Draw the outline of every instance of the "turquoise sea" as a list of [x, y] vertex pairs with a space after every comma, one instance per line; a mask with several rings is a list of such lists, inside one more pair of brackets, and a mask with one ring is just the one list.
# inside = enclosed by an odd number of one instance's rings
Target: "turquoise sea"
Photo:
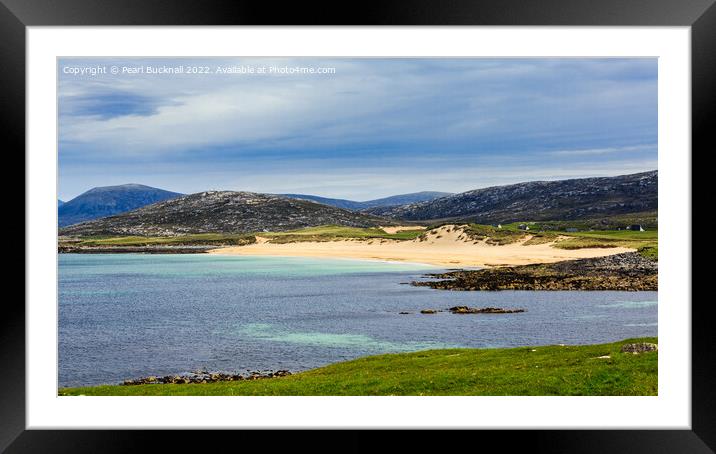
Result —
[[[526, 291], [477, 292], [445, 291], [405, 285], [429, 272], [443, 271], [428, 265], [355, 260], [204, 255], [106, 254], [59, 254], [59, 386], [70, 386], [120, 383], [124, 379], [150, 375], [184, 374], [198, 369], [233, 372], [275, 369], [303, 370], [365, 355], [450, 347], [500, 347], [553, 344], [584, 344], [614, 341], [629, 337], [657, 335], [657, 292], [548, 292]], [[418, 314], [421, 309], [442, 309], [457, 305], [525, 308], [526, 313], [491, 315]]]

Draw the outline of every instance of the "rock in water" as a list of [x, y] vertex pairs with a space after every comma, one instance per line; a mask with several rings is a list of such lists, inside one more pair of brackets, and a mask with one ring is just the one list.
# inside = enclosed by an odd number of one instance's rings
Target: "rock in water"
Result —
[[519, 313], [526, 311], [523, 309], [507, 309], [491, 307], [479, 308], [472, 308], [465, 306], [456, 306], [448, 309], [451, 313], [456, 314], [475, 314], [479, 313], [496, 314]]

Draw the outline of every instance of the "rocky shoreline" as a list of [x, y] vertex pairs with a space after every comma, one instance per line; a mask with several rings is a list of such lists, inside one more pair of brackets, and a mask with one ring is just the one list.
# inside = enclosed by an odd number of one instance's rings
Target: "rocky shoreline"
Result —
[[440, 280], [411, 282], [415, 286], [425, 286], [435, 289], [464, 291], [485, 290], [608, 290], [631, 291], [658, 291], [658, 262], [644, 257], [635, 251], [596, 258], [572, 260], [546, 264], [540, 264], [473, 270], [463, 270], [437, 274], [429, 274], [424, 276]]
[[88, 246], [60, 245], [58, 248], [58, 253], [104, 254], [109, 253], [134, 253], [157, 254], [195, 254], [204, 253], [221, 246], [194, 246], [190, 245], [174, 246], [161, 245], [155, 246]]
[[167, 384], [187, 384], [210, 383], [230, 381], [236, 381], [266, 379], [289, 376], [291, 372], [287, 370], [282, 370], [274, 371], [271, 370], [267, 371], [249, 371], [245, 374], [233, 374], [217, 372], [199, 371], [189, 374], [183, 375], [151, 376], [122, 381], [121, 385]]

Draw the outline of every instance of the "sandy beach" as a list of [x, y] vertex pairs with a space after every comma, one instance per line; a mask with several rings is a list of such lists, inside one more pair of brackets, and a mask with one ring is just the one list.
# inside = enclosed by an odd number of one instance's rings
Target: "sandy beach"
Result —
[[403, 241], [382, 239], [329, 241], [323, 242], [299, 242], [280, 244], [274, 244], [262, 237], [257, 237], [257, 243], [244, 246], [229, 246], [208, 251], [213, 254], [320, 257], [366, 259], [423, 263], [446, 267], [484, 267], [541, 263], [549, 263], [566, 260], [598, 257], [633, 251], [634, 249], [619, 247], [566, 250], [552, 247], [552, 243], [529, 245], [523, 244], [530, 236], [519, 242], [505, 245], [490, 245], [481, 240], [477, 243], [460, 238], [460, 232], [449, 225], [437, 229], [437, 234], [424, 241], [415, 240]]

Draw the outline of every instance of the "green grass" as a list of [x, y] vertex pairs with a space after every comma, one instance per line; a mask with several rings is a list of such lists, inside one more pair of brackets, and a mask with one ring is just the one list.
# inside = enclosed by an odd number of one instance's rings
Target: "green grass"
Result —
[[87, 246], [142, 246], [165, 245], [243, 245], [255, 242], [254, 236], [246, 234], [219, 234], [208, 233], [204, 234], [192, 234], [168, 237], [149, 237], [135, 236], [113, 237], [87, 237], [78, 242], [73, 242], [72, 245]]
[[[523, 244], [530, 245], [552, 242], [557, 240], [553, 247], [564, 249], [605, 248], [623, 247], [636, 249], [643, 256], [658, 261], [658, 230], [653, 229], [642, 232], [627, 230], [600, 230], [569, 232], [563, 230], [566, 226], [583, 225], [559, 221], [551, 222], [519, 222], [507, 224], [503, 224], [501, 229], [483, 225], [471, 224], [470, 228], [483, 238], [492, 235], [494, 239], [489, 239], [487, 243], [496, 244], [507, 244], [518, 241], [526, 235], [530, 235], [533, 237]], [[517, 227], [523, 223], [530, 227], [530, 231], [522, 231]], [[558, 240], [559, 236], [568, 238]]]
[[[584, 219], [572, 220], [566, 220], [536, 221], [530, 223], [530, 229], [556, 231], [563, 231], [568, 228], [576, 228], [580, 230], [617, 230], [617, 228], [625, 229], [629, 225], [637, 224], [641, 225], [647, 230], [654, 230], [658, 228], [658, 211], [643, 212]], [[514, 223], [515, 228], [520, 223]]]
[[[259, 380], [200, 384], [175, 384], [85, 387], [59, 389], [61, 395], [283, 395], [658, 395], [658, 352], [649, 352], [636, 355], [620, 352], [620, 347], [627, 342], [657, 342], [657, 338], [642, 338], [601, 345], [525, 347], [505, 349], [455, 349], [422, 351], [410, 353], [372, 356], [335, 364], [286, 377]], [[598, 358], [609, 354], [609, 359]]]
[[332, 241], [350, 239], [359, 239], [363, 240], [376, 239], [409, 240], [415, 239], [423, 233], [425, 229], [408, 230], [390, 234], [379, 228], [366, 228], [346, 227], [334, 225], [325, 225], [323, 226], [306, 228], [284, 232], [269, 232], [259, 233], [259, 235], [270, 239], [271, 243], [286, 243], [306, 241]]
[[641, 232], [637, 231], [623, 230], [615, 231], [600, 231], [558, 232], [561, 234], [574, 237], [620, 241], [654, 241], [658, 240], [658, 230], [652, 230]]
[[551, 243], [556, 241], [559, 235], [548, 232], [540, 232], [542, 233], [537, 233], [528, 240], [523, 243], [525, 246], [542, 244], [547, 243]]
[[379, 228], [357, 228], [328, 225], [284, 232], [264, 232], [245, 234], [216, 234], [212, 233], [200, 234], [191, 234], [168, 237], [149, 237], [135, 236], [113, 237], [86, 237], [69, 243], [75, 246], [97, 247], [102, 246], [142, 246], [165, 245], [243, 245], [255, 243], [255, 234], [268, 238], [274, 243], [286, 243], [304, 241], [332, 241], [344, 239], [378, 239], [411, 240], [422, 234], [425, 229], [408, 230], [390, 234]]
[[565, 249], [598, 248], [603, 248], [624, 247], [636, 249], [640, 254], [647, 258], [654, 260], [658, 260], [658, 231], [654, 230], [642, 232], [625, 230], [619, 231], [598, 231], [576, 232], [560, 232], [560, 235], [569, 236], [569, 239], [557, 242], [553, 247]]
[[638, 252], [643, 256], [652, 260], [658, 260], [658, 246], [656, 245], [650, 246], [652, 245], [646, 245], [648, 246], [643, 246], [638, 249]]
[[[555, 248], [570, 250], [589, 248], [612, 248], [620, 246], [615, 242], [596, 239], [580, 238], [571, 238], [573, 239], [562, 240], [554, 244]], [[625, 243], [623, 247], [628, 247]]]
[[469, 224], [465, 232], [467, 234], [474, 240], [486, 240], [487, 244], [500, 245], [511, 244], [519, 241], [525, 237], [526, 233], [520, 230], [503, 228], [501, 229], [487, 225], [475, 224]]

